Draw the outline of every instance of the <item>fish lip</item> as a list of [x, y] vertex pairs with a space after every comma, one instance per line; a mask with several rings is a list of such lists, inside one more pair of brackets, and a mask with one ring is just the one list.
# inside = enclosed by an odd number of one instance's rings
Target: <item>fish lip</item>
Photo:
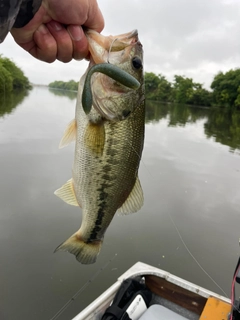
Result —
[[[135, 29], [127, 33], [114, 36], [108, 36], [106, 37], [93, 30], [89, 29], [85, 30], [85, 34], [88, 40], [89, 44], [89, 49], [91, 53], [93, 60], [96, 64], [106, 62], [106, 58], [107, 57], [103, 58], [103, 53], [105, 51], [109, 53], [111, 51], [120, 51], [129, 46], [132, 46], [136, 44], [140, 44], [140, 42], [138, 36], [138, 31], [139, 30]], [[103, 51], [99, 53], [94, 48], [96, 42], [100, 47], [101, 47]], [[102, 57], [99, 57], [99, 55], [102, 55]], [[116, 43], [116, 48], [115, 46]]]
[[[130, 32], [117, 36], [114, 37], [116, 41], [117, 40], [123, 40], [121, 41], [126, 42], [126, 47], [130, 45], [133, 45], [137, 43], [140, 43], [138, 36], [138, 31], [139, 30], [135, 29]], [[132, 41], [129, 41], [130, 40]]]
[[130, 32], [129, 38], [136, 37], [138, 37], [138, 31], [139, 30], [135, 29], [134, 30]]
[[129, 39], [134, 38], [132, 37], [138, 38], [138, 31], [139, 30], [135, 29], [131, 31], [123, 34], [114, 36], [115, 39]]
[[138, 31], [139, 30], [135, 29], [134, 30], [130, 32], [128, 37], [127, 38], [127, 39], [136, 38], [136, 42], [139, 41], [138, 38]]
[[[120, 35], [114, 36], [114, 38], [119, 38], [123, 39], [124, 38], [131, 39], [133, 37], [138, 37], [138, 31], [139, 30], [135, 29], [131, 31]], [[91, 34], [96, 33], [97, 33], [97, 32], [91, 29], [85, 28], [84, 27], [84, 32], [87, 37], [90, 37]]]

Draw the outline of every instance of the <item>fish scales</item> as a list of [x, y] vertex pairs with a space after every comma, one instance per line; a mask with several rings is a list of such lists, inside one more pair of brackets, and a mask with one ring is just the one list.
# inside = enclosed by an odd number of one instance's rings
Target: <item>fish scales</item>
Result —
[[[99, 253], [105, 232], [117, 210], [125, 214], [138, 211], [143, 203], [143, 195], [138, 176], [138, 170], [143, 149], [145, 109], [142, 61], [142, 47], [135, 32], [114, 37], [104, 37], [91, 30], [88, 38], [92, 57], [89, 68], [96, 63], [106, 62], [108, 59], [112, 61], [118, 66], [132, 75], [141, 83], [140, 89], [134, 91], [125, 87], [105, 75], [98, 73], [92, 75], [91, 83], [93, 94], [93, 105], [89, 114], [85, 113], [81, 101], [85, 78], [88, 70], [80, 81], [77, 100], [75, 120], [68, 127], [61, 142], [63, 147], [76, 138], [75, 153], [71, 179], [61, 188], [54, 193], [68, 203], [82, 207], [82, 221], [80, 229], [71, 237], [56, 249], [68, 251], [74, 254], [79, 262], [86, 264], [94, 263]], [[113, 50], [113, 56], [110, 51], [110, 45]], [[103, 41], [105, 48], [101, 48]]]
[[[84, 144], [84, 137], [85, 129], [88, 124], [88, 120], [84, 113], [79, 117], [78, 130], [81, 131], [78, 142], [80, 149], [76, 148], [75, 160], [73, 168], [73, 182], [76, 195], [79, 195], [79, 201], [85, 209], [83, 212], [83, 221], [86, 221], [86, 226], [82, 225], [82, 236], [85, 241], [89, 241], [92, 230], [96, 230], [96, 226], [99, 226], [98, 220], [101, 220], [101, 230], [98, 231], [95, 239], [101, 240], [107, 228], [111, 221], [108, 216], [115, 212], [123, 204], [131, 191], [136, 181], [139, 163], [139, 158], [141, 154], [143, 145], [143, 138], [139, 139], [144, 133], [143, 117], [144, 109], [141, 103], [136, 111], [126, 120], [116, 123], [108, 122], [104, 123], [105, 135], [105, 143], [102, 156], [95, 153]], [[81, 158], [79, 154], [84, 154], [85, 156]], [[137, 116], [139, 122], [136, 126]], [[128, 133], [126, 138], [126, 128]], [[91, 180], [87, 175], [91, 175]], [[84, 198], [84, 194], [89, 196]]]

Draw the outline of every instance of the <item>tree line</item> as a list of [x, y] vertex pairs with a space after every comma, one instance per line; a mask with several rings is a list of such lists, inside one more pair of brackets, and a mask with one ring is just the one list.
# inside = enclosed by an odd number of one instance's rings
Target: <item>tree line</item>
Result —
[[0, 55], [0, 94], [3, 93], [10, 93], [18, 89], [30, 89], [31, 87], [30, 83], [28, 79], [24, 74], [23, 72], [14, 62], [7, 58]]
[[[203, 84], [195, 82], [190, 78], [175, 74], [173, 82], [168, 81], [164, 75], [160, 74], [157, 75], [152, 72], [145, 72], [145, 81], [146, 99], [164, 102], [169, 102], [194, 105], [211, 107], [209, 106], [215, 106], [231, 108], [240, 108], [240, 69], [234, 69], [236, 70], [231, 70], [225, 73], [221, 72], [214, 76], [214, 78], [211, 84], [211, 91], [204, 88]], [[71, 80], [67, 82], [61, 81], [55, 81], [49, 84], [49, 88], [55, 88], [65, 90], [69, 90], [78, 91], [78, 82]]]
[[211, 84], [211, 91], [203, 88], [203, 84], [194, 82], [192, 78], [184, 77], [186, 76], [175, 75], [173, 82], [169, 82], [164, 75], [160, 74], [157, 75], [152, 72], [146, 72], [145, 77], [146, 99], [155, 100], [165, 102], [171, 102], [185, 104], [204, 106], [215, 106], [231, 108], [240, 108], [240, 69], [234, 69], [236, 70], [231, 70], [225, 73], [221, 72], [214, 76], [214, 78]]
[[76, 91], [78, 90], [78, 83], [80, 83], [73, 80], [71, 80], [67, 82], [61, 81], [57, 81], [51, 82], [48, 86], [51, 88], [59, 89], [63, 90], [67, 90]]

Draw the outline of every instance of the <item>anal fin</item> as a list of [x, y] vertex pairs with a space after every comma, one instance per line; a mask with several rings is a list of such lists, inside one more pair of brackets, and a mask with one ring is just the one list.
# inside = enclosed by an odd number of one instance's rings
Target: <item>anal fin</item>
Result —
[[80, 206], [80, 205], [77, 201], [74, 190], [73, 185], [73, 181], [74, 180], [70, 179], [60, 188], [55, 191], [54, 194], [60, 198], [68, 204], [76, 206]]
[[139, 178], [137, 177], [135, 184], [130, 194], [127, 199], [124, 203], [118, 210], [117, 212], [121, 214], [128, 214], [136, 212], [140, 210], [143, 205], [144, 201], [143, 191], [141, 186]]

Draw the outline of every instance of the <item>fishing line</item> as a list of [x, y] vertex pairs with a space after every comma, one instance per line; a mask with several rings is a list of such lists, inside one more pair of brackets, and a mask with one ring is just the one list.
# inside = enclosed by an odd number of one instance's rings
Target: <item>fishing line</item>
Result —
[[151, 177], [152, 179], [153, 177], [153, 176], [149, 170], [147, 166], [144, 162], [142, 158], [141, 160], [141, 156], [139, 154], [130, 143], [128, 139], [125, 139], [125, 141], [127, 141], [130, 147], [135, 153], [138, 157], [141, 162], [148, 173]]
[[110, 55], [114, 42], [118, 40], [118, 38], [115, 38], [112, 42], [111, 44], [108, 52], [107, 63], [110, 63], [109, 59], [110, 57]]
[[107, 268], [108, 265], [116, 258], [117, 254], [115, 254], [109, 261], [94, 274], [81, 288], [68, 300], [65, 304], [50, 320], [54, 320], [58, 318], [69, 306], [89, 285], [92, 281], [93, 282], [102, 271]]
[[191, 252], [190, 250], [183, 239], [176, 225], [173, 220], [169, 212], [168, 214], [175, 228], [182, 243], [189, 254], [199, 267], [208, 277], [222, 292], [227, 298], [229, 296], [226, 293], [217, 283], [210, 275], [202, 266], [200, 263]]

